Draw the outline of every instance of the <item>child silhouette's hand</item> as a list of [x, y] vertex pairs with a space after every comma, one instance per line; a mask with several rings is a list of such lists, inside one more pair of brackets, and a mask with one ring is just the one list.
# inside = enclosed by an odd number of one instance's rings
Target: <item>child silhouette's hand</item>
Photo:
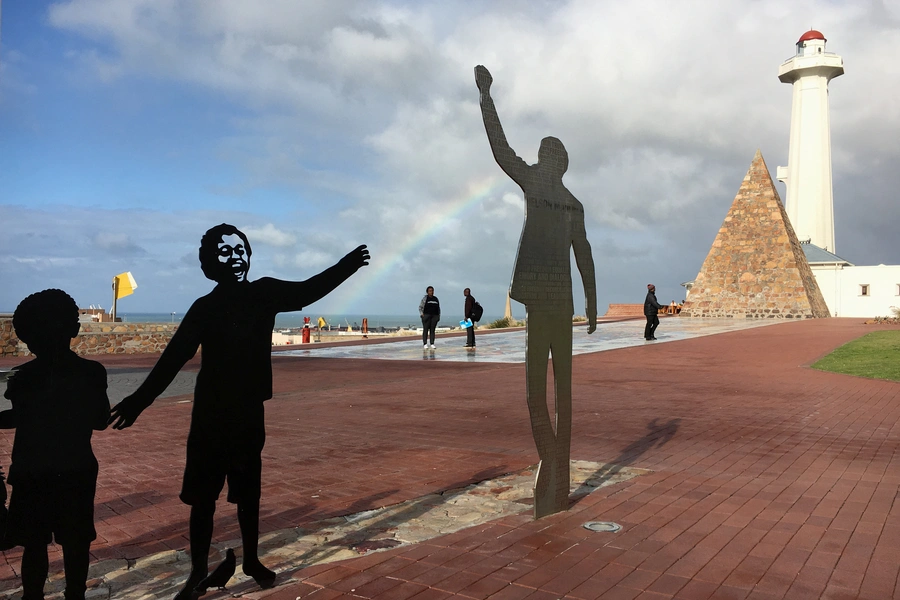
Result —
[[111, 415], [109, 421], [113, 428], [119, 430], [129, 427], [134, 423], [143, 410], [151, 404], [152, 400], [148, 402], [143, 398], [136, 394], [132, 394], [124, 399], [111, 409]]
[[369, 264], [370, 255], [366, 245], [360, 245], [341, 259], [340, 264], [344, 265], [356, 270]]

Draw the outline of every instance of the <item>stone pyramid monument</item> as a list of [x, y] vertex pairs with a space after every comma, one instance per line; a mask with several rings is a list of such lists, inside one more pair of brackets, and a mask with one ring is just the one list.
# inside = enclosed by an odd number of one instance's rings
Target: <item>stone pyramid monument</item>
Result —
[[782, 319], [829, 317], [829, 312], [761, 154], [758, 150], [691, 289], [680, 315], [686, 317], [767, 318]]

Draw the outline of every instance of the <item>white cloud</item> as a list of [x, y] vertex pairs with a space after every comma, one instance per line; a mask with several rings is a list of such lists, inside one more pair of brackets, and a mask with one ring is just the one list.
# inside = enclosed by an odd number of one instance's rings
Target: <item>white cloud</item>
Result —
[[273, 223], [268, 223], [261, 227], [247, 227], [242, 230], [249, 238], [251, 242], [251, 247], [255, 244], [259, 243], [279, 247], [289, 247], [294, 245], [296, 241], [296, 236], [276, 228]]
[[311, 250], [299, 253], [293, 257], [293, 265], [305, 269], [323, 269], [329, 267], [336, 261], [331, 254], [320, 251]]
[[111, 252], [122, 254], [144, 253], [144, 249], [134, 243], [129, 234], [118, 232], [101, 232], [96, 234], [92, 238], [92, 243], [98, 248]]

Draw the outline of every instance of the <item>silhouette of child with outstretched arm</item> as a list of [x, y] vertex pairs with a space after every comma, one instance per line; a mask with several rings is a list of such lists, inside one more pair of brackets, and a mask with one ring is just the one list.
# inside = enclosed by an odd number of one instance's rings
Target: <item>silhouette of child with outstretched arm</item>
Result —
[[8, 381], [5, 397], [11, 401], [12, 409], [0, 412], [0, 428], [16, 428], [8, 480], [12, 488], [4, 547], [23, 546], [22, 564], [23, 600], [44, 599], [43, 587], [49, 571], [47, 546], [53, 539], [62, 546], [66, 581], [65, 600], [85, 599], [90, 544], [96, 537], [93, 515], [98, 464], [91, 447], [92, 431], [106, 429], [110, 413], [105, 369], [100, 363], [79, 357], [69, 347], [80, 328], [77, 304], [62, 290], [50, 289], [26, 297], [14, 311], [13, 325], [18, 336], [37, 358], [15, 368]]
[[191, 506], [189, 528], [192, 570], [184, 586], [176, 595], [174, 600], [187, 600], [203, 594], [196, 586], [208, 576], [208, 557], [212, 539], [216, 502], [227, 480], [229, 502], [236, 504], [243, 551], [242, 570], [265, 588], [273, 585], [277, 574], [261, 564], [258, 554], [262, 462], [261, 455], [265, 442], [264, 402], [272, 397], [272, 333], [278, 312], [298, 311], [328, 294], [369, 262], [370, 255], [365, 245], [358, 246], [333, 266], [304, 281], [286, 281], [265, 277], [251, 282], [248, 278], [252, 250], [245, 234], [232, 225], [223, 223], [208, 230], [202, 239], [198, 255], [203, 275], [217, 283], [213, 290], [193, 303], [158, 361], [139, 388], [112, 409], [112, 428], [121, 430], [132, 426], [137, 418], [164, 391], [187, 361], [202, 347], [187, 445], [181, 500]]

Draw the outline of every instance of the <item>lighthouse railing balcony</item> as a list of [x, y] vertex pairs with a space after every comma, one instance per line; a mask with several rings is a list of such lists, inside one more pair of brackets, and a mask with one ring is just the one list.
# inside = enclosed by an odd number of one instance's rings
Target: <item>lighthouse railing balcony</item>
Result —
[[805, 55], [799, 52], [784, 60], [782, 64], [785, 64], [796, 58], [800, 57], [801, 58], [818, 56], [829, 57], [839, 57], [838, 53], [830, 52], [824, 52], [815, 54], [811, 54]]

